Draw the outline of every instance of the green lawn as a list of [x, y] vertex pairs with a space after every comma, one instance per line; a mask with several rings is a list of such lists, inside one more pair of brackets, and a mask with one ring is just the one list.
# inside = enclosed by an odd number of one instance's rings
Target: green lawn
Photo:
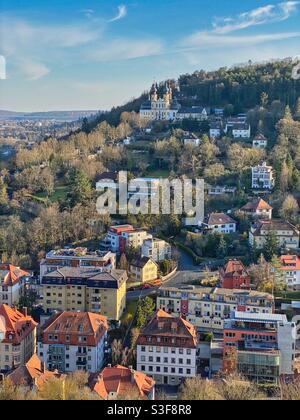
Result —
[[[60, 200], [65, 200], [68, 192], [68, 186], [64, 185], [59, 185], [55, 187], [55, 190], [52, 195], [48, 197], [50, 201], [54, 203], [59, 201]], [[38, 200], [43, 200], [47, 199], [47, 194], [44, 192], [40, 193], [36, 193], [33, 197], [37, 199]]]
[[146, 176], [156, 178], [168, 178], [170, 174], [170, 170], [156, 169], [155, 170], [151, 170], [147, 171], [147, 172]]
[[126, 309], [122, 317], [121, 322], [125, 321], [129, 316], [133, 318], [135, 315], [138, 305], [139, 299], [135, 299], [128, 301], [126, 305]]
[[300, 300], [300, 291], [286, 291], [282, 292], [276, 292], [275, 295], [276, 298], [280, 298], [292, 300]]

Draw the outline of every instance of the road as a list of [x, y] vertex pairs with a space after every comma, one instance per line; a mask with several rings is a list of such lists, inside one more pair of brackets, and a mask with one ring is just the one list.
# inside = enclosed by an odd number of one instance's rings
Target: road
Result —
[[[199, 266], [195, 265], [192, 258], [182, 250], [179, 250], [180, 254], [179, 265], [179, 269], [175, 275], [164, 283], [164, 286], [175, 287], [186, 283], [187, 284], [199, 279], [203, 276], [203, 271], [199, 269]], [[131, 300], [136, 299], [140, 297], [142, 298], [153, 293], [158, 289], [147, 289], [141, 291], [139, 290], [127, 293], [127, 300]]]

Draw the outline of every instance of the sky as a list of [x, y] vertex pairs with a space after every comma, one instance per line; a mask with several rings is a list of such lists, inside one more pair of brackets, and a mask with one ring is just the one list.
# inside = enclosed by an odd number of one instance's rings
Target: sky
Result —
[[300, 1], [252, 0], [60, 0], [0, 0], [0, 54], [6, 60], [6, 80], [0, 80], [0, 109], [20, 111], [77, 110], [104, 110], [123, 103], [149, 89], [154, 80], [160, 81], [202, 69], [209, 70], [246, 62], [250, 59], [256, 61], [300, 55]]

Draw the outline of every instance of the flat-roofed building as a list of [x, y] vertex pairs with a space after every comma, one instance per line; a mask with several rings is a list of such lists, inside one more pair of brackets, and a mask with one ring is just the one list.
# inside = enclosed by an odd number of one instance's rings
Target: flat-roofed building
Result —
[[285, 315], [275, 314], [265, 314], [249, 313], [236, 311], [231, 314], [230, 319], [225, 322], [224, 331], [224, 339], [223, 372], [230, 373], [236, 370], [243, 376], [253, 381], [261, 383], [278, 383], [280, 379], [281, 375], [293, 375], [294, 371], [294, 367], [296, 340], [296, 325], [292, 322], [288, 322]]
[[157, 307], [174, 316], [182, 317], [193, 324], [199, 331], [222, 333], [224, 326], [224, 321], [230, 317], [231, 312], [237, 310], [258, 313], [273, 313], [274, 309], [274, 297], [270, 294], [256, 291], [235, 289], [233, 290], [227, 289], [200, 287], [183, 285], [179, 287], [171, 287], [163, 286], [158, 290]]
[[116, 268], [116, 255], [109, 251], [90, 251], [86, 248], [78, 247], [76, 248], [67, 248], [63, 249], [53, 250], [47, 253], [45, 259], [42, 260], [40, 264], [40, 278], [42, 278], [45, 274], [63, 267], [92, 267], [103, 268], [103, 270], [110, 270]]

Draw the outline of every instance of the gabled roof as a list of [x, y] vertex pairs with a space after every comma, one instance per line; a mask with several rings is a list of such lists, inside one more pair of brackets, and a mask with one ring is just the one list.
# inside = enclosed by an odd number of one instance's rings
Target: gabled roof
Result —
[[120, 365], [104, 368], [102, 372], [97, 374], [92, 374], [89, 379], [89, 383], [92, 390], [98, 394], [102, 398], [106, 400], [110, 397], [108, 396], [113, 393], [115, 397], [122, 397], [127, 395], [131, 392], [136, 392], [142, 399], [146, 399], [155, 385], [155, 381], [143, 373]]
[[267, 202], [260, 198], [256, 198], [254, 199], [241, 208], [242, 211], [249, 211], [266, 210], [271, 210], [273, 209]]
[[3, 279], [3, 283], [8, 286], [12, 286], [18, 283], [21, 278], [24, 277], [29, 276], [29, 273], [21, 269], [20, 268], [10, 264], [0, 264], [0, 284], [1, 282], [1, 278]]
[[133, 260], [130, 264], [130, 265], [135, 267], [144, 268], [150, 261], [156, 265], [157, 265], [151, 258], [147, 257], [140, 257], [142, 258], [137, 258]]
[[36, 386], [39, 388], [47, 382], [52, 379], [65, 379], [66, 376], [58, 373], [58, 371], [54, 371], [52, 372], [46, 369], [44, 365], [35, 353], [26, 364], [20, 366], [10, 374], [8, 376], [15, 386], [22, 386], [22, 385], [31, 387]]
[[5, 337], [2, 342], [7, 343], [19, 344], [36, 328], [37, 324], [30, 316], [25, 315], [17, 310], [5, 304], [0, 307], [0, 333], [3, 333]]
[[232, 224], [236, 224], [236, 221], [232, 219], [232, 218], [224, 213], [211, 213], [208, 218], [207, 224], [210, 225], [215, 225]]
[[260, 133], [256, 135], [254, 139], [254, 141], [267, 141], [267, 138], [261, 133]]
[[286, 270], [291, 271], [296, 270], [296, 271], [300, 270], [300, 258], [296, 255], [282, 255], [280, 258], [280, 259], [282, 266], [281, 270]]
[[247, 270], [245, 268], [244, 264], [239, 260], [229, 260], [225, 266], [225, 267], [220, 270], [221, 275], [224, 277], [234, 277], [239, 276], [237, 277], [244, 276], [248, 276]]

